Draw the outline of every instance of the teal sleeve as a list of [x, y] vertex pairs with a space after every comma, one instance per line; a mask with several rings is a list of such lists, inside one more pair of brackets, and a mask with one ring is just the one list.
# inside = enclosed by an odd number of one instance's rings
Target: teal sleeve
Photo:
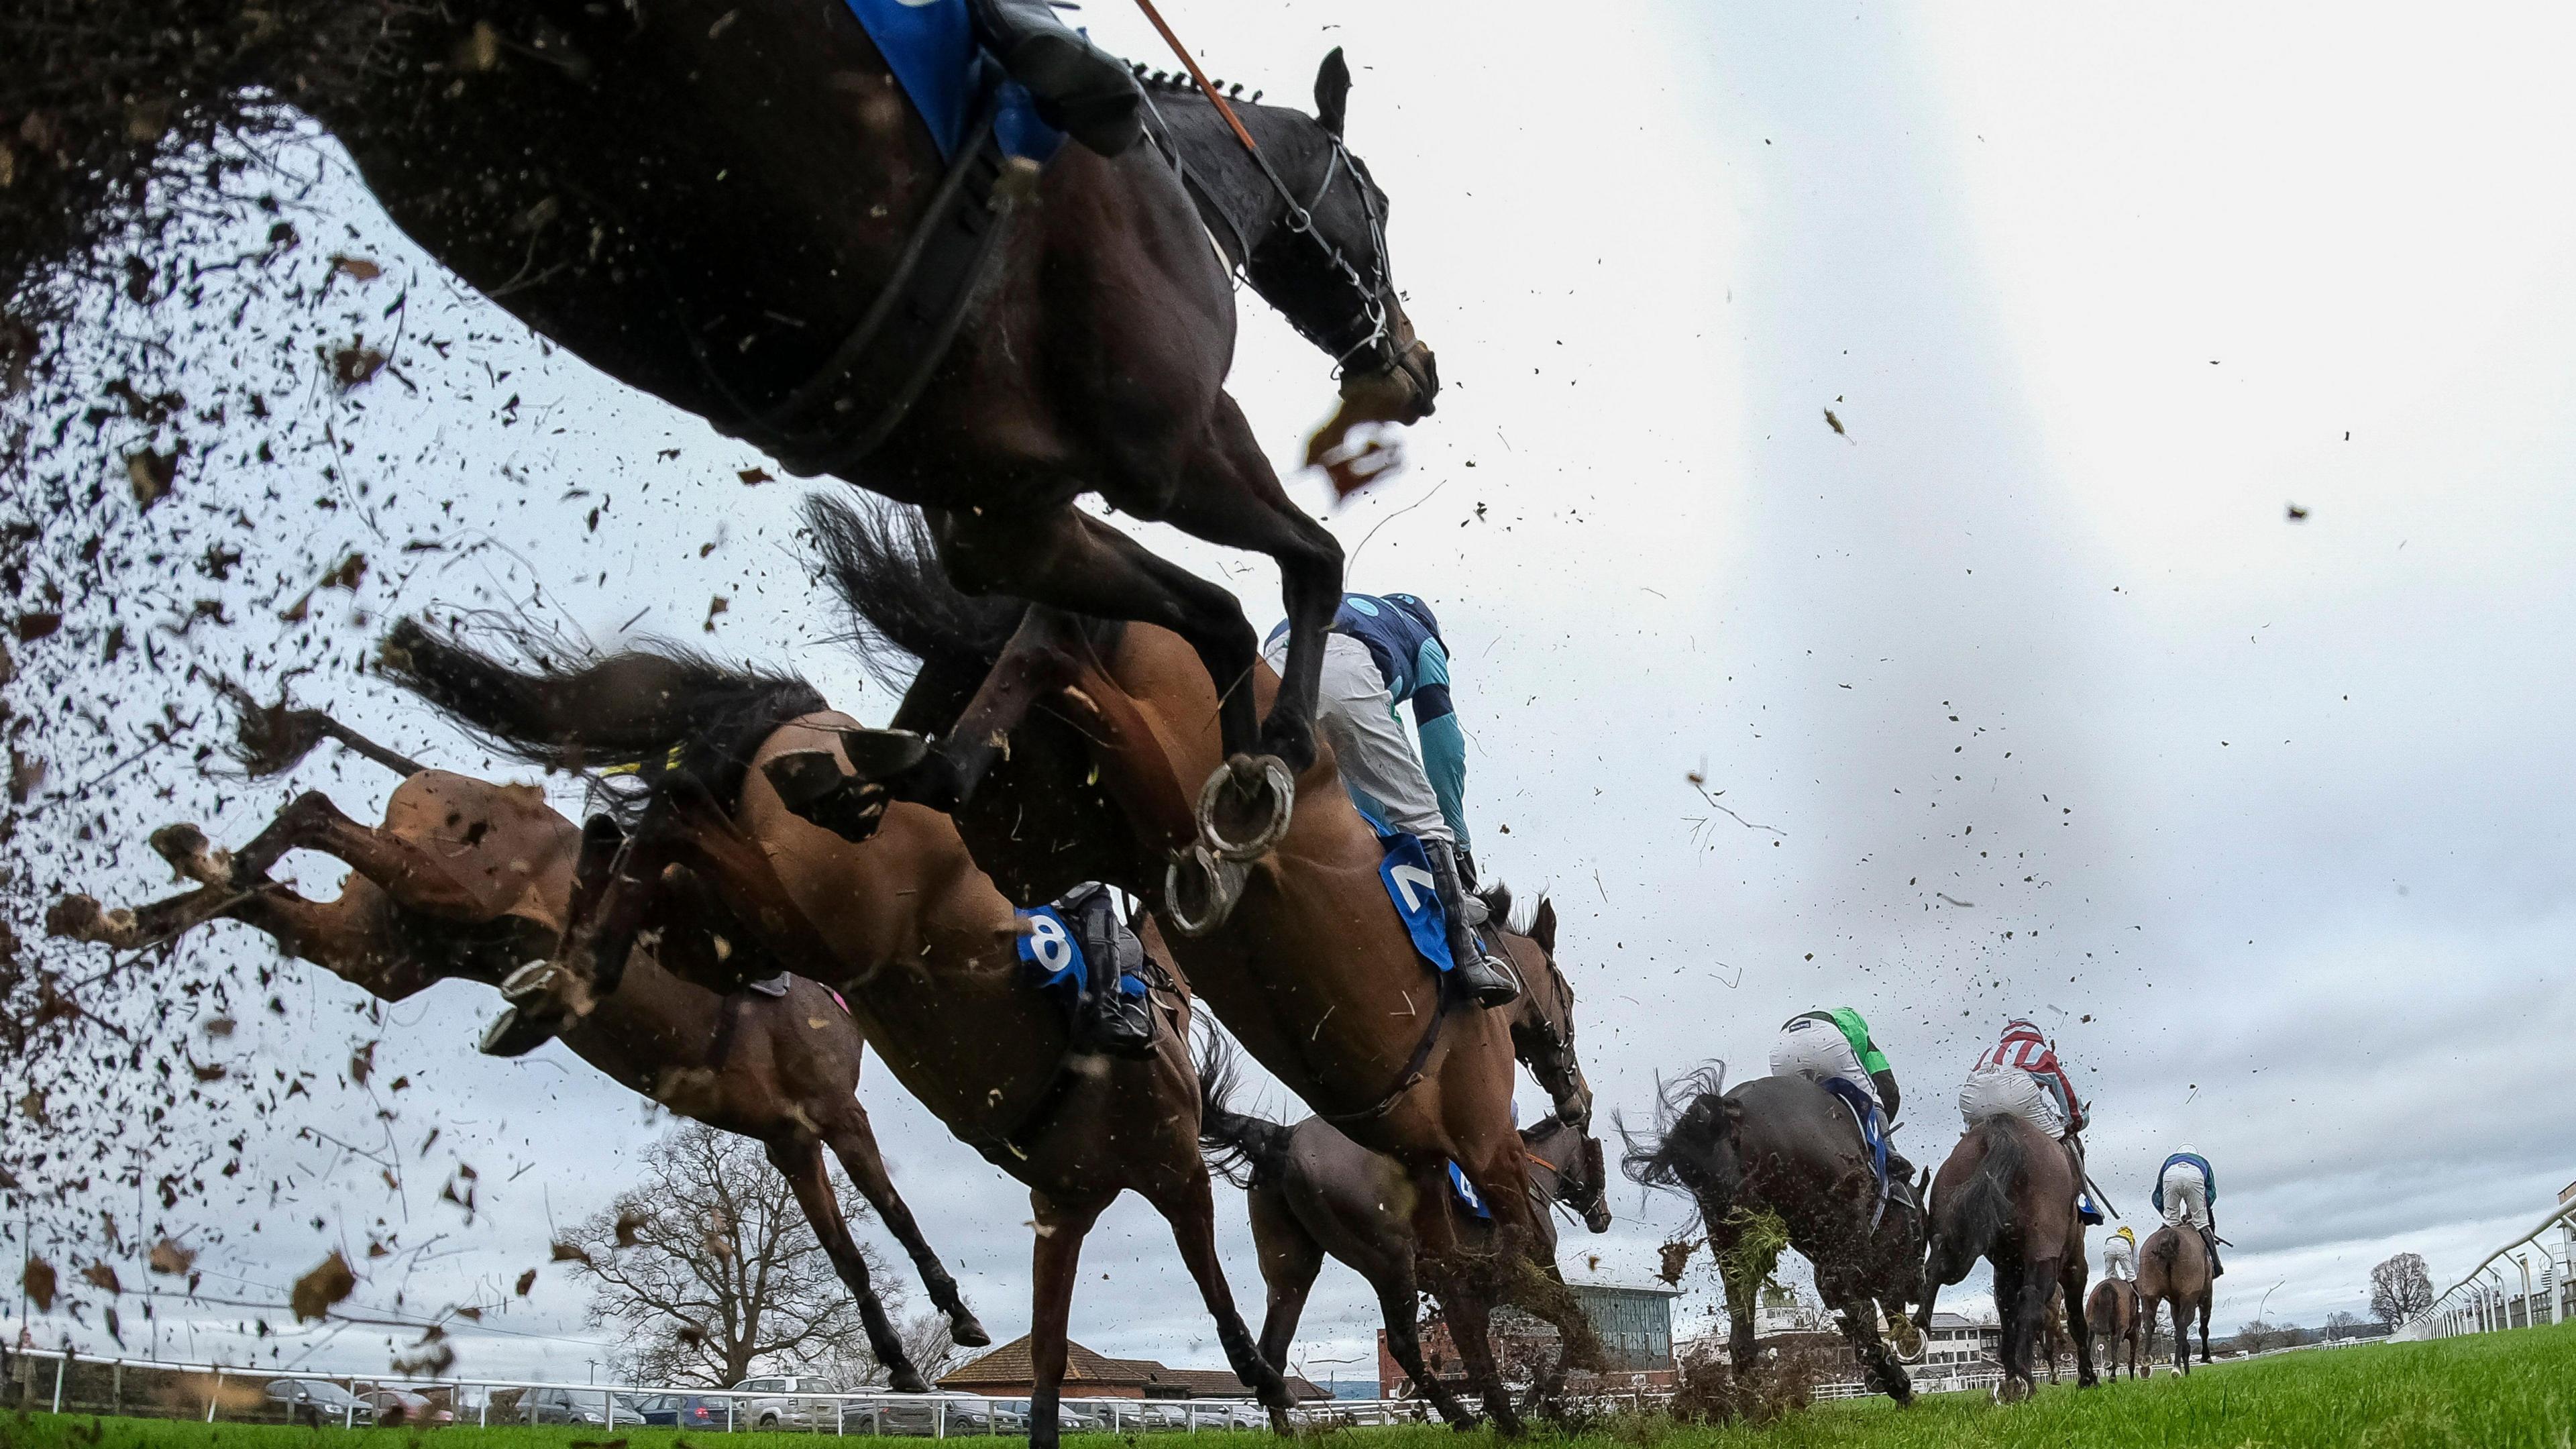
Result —
[[1425, 769], [1442, 813], [1461, 850], [1472, 849], [1469, 833], [1464, 820], [1464, 786], [1466, 763], [1463, 733], [1454, 712], [1418, 724]]

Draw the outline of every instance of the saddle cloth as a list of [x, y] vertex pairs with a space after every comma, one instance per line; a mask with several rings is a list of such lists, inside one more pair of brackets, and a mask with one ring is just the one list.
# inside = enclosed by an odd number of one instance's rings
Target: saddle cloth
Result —
[[967, 0], [846, 0], [849, 8], [880, 51], [906, 95], [925, 122], [944, 159], [952, 160], [980, 100], [996, 87], [1000, 88], [994, 136], [1004, 154], [1045, 163], [1061, 145], [1064, 135], [1039, 119], [1027, 90], [1005, 76], [980, 47], [967, 10]]
[[1449, 948], [1446, 916], [1424, 846], [1418, 837], [1392, 828], [1353, 791], [1352, 802], [1377, 835], [1383, 854], [1379, 873], [1391, 903], [1421, 959], [1438, 972], [1447, 973], [1455, 965]]
[[1490, 1222], [1492, 1215], [1490, 1210], [1456, 1163], [1452, 1162], [1447, 1165], [1447, 1174], [1454, 1194], [1460, 1205], [1474, 1217]]
[[1872, 1227], [1876, 1228], [1890, 1197], [1892, 1184], [1888, 1166], [1889, 1143], [1885, 1124], [1876, 1101], [1853, 1083], [1837, 1077], [1822, 1080], [1821, 1085], [1841, 1101], [1854, 1115], [1878, 1189], [1878, 1204], [1873, 1214]]
[[1059, 1005], [1069, 1023], [1078, 1014], [1083, 993], [1089, 978], [1087, 961], [1077, 934], [1064, 916], [1051, 905], [1016, 910], [1023, 923], [1015, 947], [1029, 985]]

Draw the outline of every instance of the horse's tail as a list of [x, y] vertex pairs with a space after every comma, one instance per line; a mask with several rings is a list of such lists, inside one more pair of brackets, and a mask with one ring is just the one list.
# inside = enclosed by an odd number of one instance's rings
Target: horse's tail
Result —
[[1741, 1103], [1725, 1096], [1725, 1064], [1719, 1061], [1704, 1065], [1672, 1083], [1659, 1085], [1654, 1129], [1648, 1134], [1633, 1133], [1615, 1112], [1613, 1121], [1623, 1141], [1622, 1173], [1642, 1186], [1685, 1192], [1701, 1203], [1704, 1217], [1722, 1218], [1742, 1180], [1734, 1145], [1742, 1119]]
[[328, 738], [339, 739], [346, 747], [406, 777], [423, 772], [424, 766], [371, 741], [319, 710], [292, 708], [283, 695], [276, 704], [263, 704], [243, 687], [219, 678], [215, 686], [231, 705], [235, 715], [234, 738], [224, 749], [254, 779], [268, 778], [292, 768]]
[[2026, 1158], [2022, 1140], [2003, 1117], [1990, 1117], [1980, 1121], [1972, 1131], [1982, 1144], [1983, 1153], [1979, 1168], [1962, 1189], [1942, 1236], [1959, 1249], [1980, 1254], [2003, 1235], [2013, 1216], [2012, 1186], [2025, 1172]]
[[783, 721], [828, 708], [821, 695], [801, 679], [724, 664], [697, 652], [663, 644], [604, 656], [556, 645], [513, 623], [489, 622], [531, 665], [519, 669], [414, 619], [398, 620], [382, 646], [380, 669], [501, 754], [553, 768], [573, 770], [642, 767], [655, 779], [669, 768], [685, 768], [724, 801], [738, 794], [751, 752]]
[[2144, 1280], [2146, 1267], [2153, 1265], [2158, 1271], [2158, 1280], [2170, 1297], [2178, 1285], [2178, 1270], [2180, 1251], [2180, 1234], [2170, 1230], [2151, 1236], [2147, 1249], [2143, 1252], [2139, 1277]]
[[1202, 1045], [1198, 1066], [1200, 1101], [1199, 1139], [1210, 1168], [1237, 1186], [1248, 1188], [1273, 1177], [1284, 1168], [1291, 1129], [1260, 1117], [1231, 1110], [1228, 1100], [1239, 1083], [1239, 1061], [1216, 1032], [1210, 1029]]
[[905, 661], [970, 668], [979, 674], [998, 660], [1025, 606], [1004, 596], [972, 597], [955, 587], [944, 570], [925, 522], [915, 509], [883, 503], [860, 506], [837, 494], [815, 493], [805, 499], [802, 512], [826, 579], [839, 596], [854, 630], [853, 640], [871, 673], [889, 688], [902, 688]]

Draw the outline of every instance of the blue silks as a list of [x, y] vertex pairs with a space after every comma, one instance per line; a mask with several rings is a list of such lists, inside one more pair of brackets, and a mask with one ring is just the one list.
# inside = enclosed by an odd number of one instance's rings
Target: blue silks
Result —
[[999, 86], [995, 134], [1003, 153], [1045, 163], [1062, 144], [1063, 135], [1037, 118], [1029, 93], [1015, 81], [1007, 80], [979, 47], [964, 0], [845, 0], [850, 9], [880, 51], [946, 159], [951, 160], [983, 97]]

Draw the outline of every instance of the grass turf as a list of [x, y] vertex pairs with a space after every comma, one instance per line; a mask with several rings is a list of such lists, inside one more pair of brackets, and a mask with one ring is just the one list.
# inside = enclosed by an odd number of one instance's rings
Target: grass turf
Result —
[[[1620, 1417], [1570, 1435], [1541, 1430], [1526, 1441], [1530, 1449], [1920, 1449], [2254, 1449], [2258, 1446], [2474, 1446], [2478, 1449], [2576, 1449], [2576, 1324], [2427, 1343], [2380, 1345], [2301, 1352], [2092, 1389], [2046, 1388], [2029, 1404], [1999, 1409], [1978, 1393], [1931, 1397], [1904, 1411], [1883, 1400], [1826, 1402], [1766, 1426], [1682, 1426], [1654, 1417]], [[401, 1429], [347, 1430], [39, 1415], [0, 1417], [0, 1449], [311, 1449], [316, 1439], [373, 1441], [350, 1449], [396, 1449], [397, 1441], [428, 1439], [439, 1449], [552, 1449], [616, 1445], [623, 1449], [686, 1449], [719, 1438], [724, 1449], [801, 1449], [815, 1436], [799, 1434], [712, 1435], [690, 1431], [451, 1427], [424, 1435]], [[1440, 1426], [1338, 1431], [1316, 1437], [1367, 1449], [1452, 1449], [1462, 1438]], [[1276, 1442], [1266, 1434], [1204, 1432], [1187, 1439], [1190, 1449], [1259, 1449]], [[1019, 1440], [960, 1440], [961, 1449], [992, 1449]], [[1108, 1449], [1108, 1436], [1075, 1436], [1070, 1443]]]

